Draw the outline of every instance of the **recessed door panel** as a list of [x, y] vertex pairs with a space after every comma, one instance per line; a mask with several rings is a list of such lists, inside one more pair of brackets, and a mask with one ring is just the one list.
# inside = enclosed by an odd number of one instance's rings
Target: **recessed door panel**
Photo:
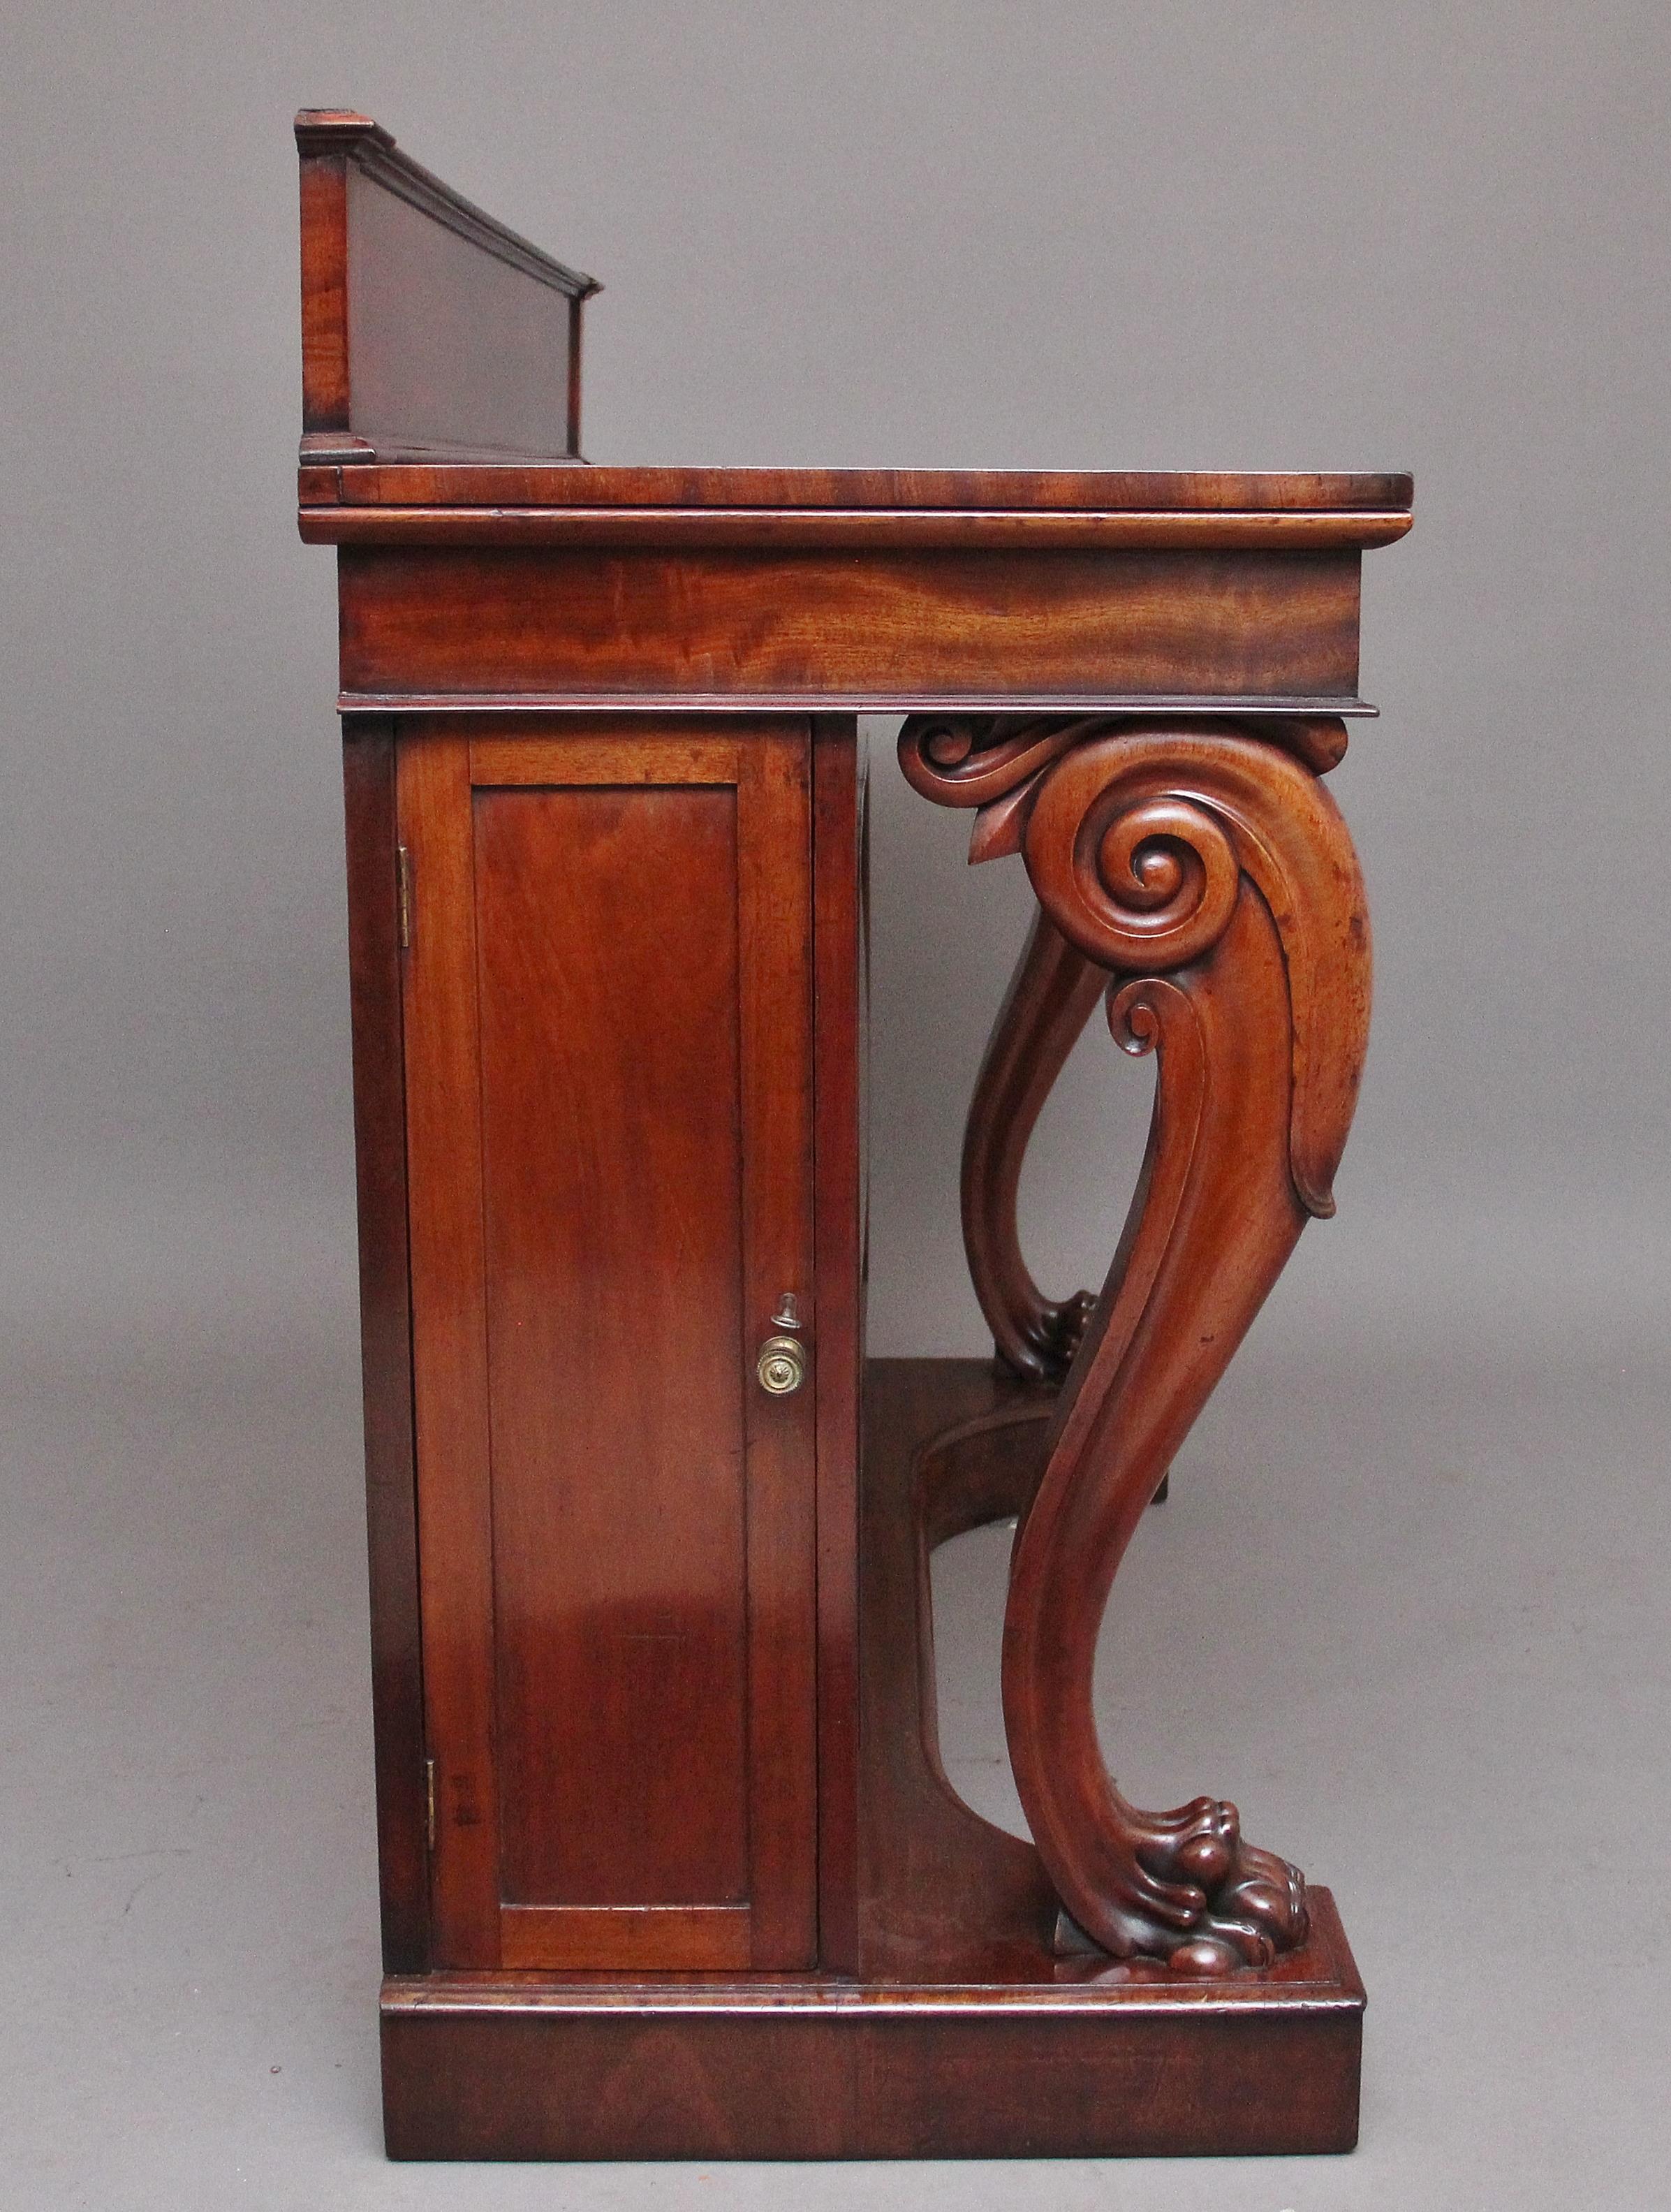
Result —
[[811, 1344], [808, 743], [804, 724], [768, 721], [696, 728], [438, 724], [404, 741], [400, 819], [411, 873], [406, 1013], [427, 1705], [436, 1775], [435, 1918], [443, 1963], [592, 1967], [783, 1966], [815, 1954], [812, 1392], [772, 1398], [757, 1382], [753, 1355], [783, 1291], [794, 1292]]

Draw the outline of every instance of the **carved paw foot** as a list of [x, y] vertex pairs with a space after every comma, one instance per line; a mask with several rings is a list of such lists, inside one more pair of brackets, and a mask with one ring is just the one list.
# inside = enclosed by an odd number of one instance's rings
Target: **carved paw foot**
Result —
[[[1284, 1860], [1242, 1840], [1237, 1808], [1227, 1802], [1203, 1798], [1166, 1815], [1135, 1815], [1128, 1834], [1131, 1849], [1125, 1878], [1102, 1904], [1096, 1945], [1121, 1958], [1145, 1957], [1160, 1961], [1176, 1972], [1209, 1978], [1269, 1966], [1279, 1953], [1298, 1947], [1309, 1930], [1303, 1875]], [[1069, 1952], [1091, 1946], [1094, 1940], [1065, 1913], [1058, 1930], [1057, 1948]]]

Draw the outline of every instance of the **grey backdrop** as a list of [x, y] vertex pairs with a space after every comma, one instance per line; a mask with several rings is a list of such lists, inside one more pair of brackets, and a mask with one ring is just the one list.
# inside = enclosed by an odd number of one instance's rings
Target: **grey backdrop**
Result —
[[[0, 1280], [9, 1377], [0, 1620], [0, 1856], [11, 1972], [0, 2068], [6, 2155], [28, 2204], [1024, 2203], [1274, 2206], [1657, 2203], [1667, 1953], [1667, 163], [1671, 19], [1661, 3], [411, 4], [154, 1], [142, 10], [19, 6], [0, 52], [5, 188], [3, 1249]], [[1359, 728], [1336, 781], [1368, 873], [1377, 932], [1377, 1011], [1339, 1220], [1311, 1231], [1122, 1576], [1106, 1651], [1104, 1723], [1139, 1793], [1223, 1788], [1340, 1897], [1372, 1994], [1363, 2150], [1322, 2166], [474, 2172], [386, 2169], [379, 2161], [344, 966], [330, 556], [297, 544], [295, 159], [288, 119], [299, 104], [354, 104], [391, 125], [416, 156], [609, 289], [590, 311], [586, 448], [595, 459], [1230, 467], [1412, 467], [1413, 538], [1365, 562], [1364, 687], [1385, 719]], [[1027, 911], [1013, 864], [970, 873], [960, 823], [911, 798], [877, 746], [873, 1343], [882, 1351], [983, 1348], [956, 1241], [957, 1135], [975, 1058]], [[1135, 1164], [1147, 1075], [1101, 1039], [1081, 1048], [1046, 1119], [1024, 1196], [1039, 1273], [1059, 1290], [1097, 1278]], [[975, 1800], [1012, 1820], [992, 1680], [1002, 1545], [990, 1536], [945, 1559], [946, 1728], [956, 1771]]]

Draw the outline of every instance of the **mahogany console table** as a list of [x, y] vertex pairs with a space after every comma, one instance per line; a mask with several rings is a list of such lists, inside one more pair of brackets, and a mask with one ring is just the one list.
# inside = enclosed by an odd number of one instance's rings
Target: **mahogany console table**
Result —
[[[1325, 783], [1355, 714], [1360, 556], [1410, 527], [1407, 476], [775, 471], [588, 466], [579, 459], [580, 314], [594, 286], [463, 203], [359, 115], [301, 116], [304, 350], [301, 532], [338, 550], [385, 1987], [382, 2015], [388, 2148], [398, 2157], [839, 2156], [1346, 2150], [1355, 2139], [1363, 1993], [1333, 1903], [1210, 1796], [1158, 1814], [1129, 1804], [1106, 1769], [1091, 1700], [1097, 1626], [1132, 1530], [1310, 1216], [1328, 1214], [1366, 1041], [1370, 945], [1358, 862]], [[860, 711], [902, 714], [900, 766], [925, 799], [970, 813], [972, 859], [1024, 864], [1039, 905], [978, 1080], [963, 1143], [963, 1224], [994, 1359], [865, 1361]], [[1158, 1056], [1154, 1125], [1127, 1225], [1099, 1293], [1046, 1298], [1018, 1248], [1015, 1194], [1029, 1131], [1075, 1038], [1101, 1003], [1121, 1047]], [[927, 1554], [955, 1532], [1018, 1512], [1001, 1687], [1030, 1844], [978, 1819], [950, 1790], [937, 1753]]]

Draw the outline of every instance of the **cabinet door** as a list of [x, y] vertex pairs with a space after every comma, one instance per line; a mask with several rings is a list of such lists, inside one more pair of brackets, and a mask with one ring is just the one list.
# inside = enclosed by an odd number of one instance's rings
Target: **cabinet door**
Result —
[[813, 1389], [772, 1397], [757, 1382], [755, 1355], [787, 1291], [812, 1340], [809, 738], [804, 721], [436, 718], [401, 742], [398, 803], [410, 916], [404, 991], [423, 1663], [436, 1829], [432, 1880], [436, 1965], [623, 1970], [795, 1967], [816, 1956]]

